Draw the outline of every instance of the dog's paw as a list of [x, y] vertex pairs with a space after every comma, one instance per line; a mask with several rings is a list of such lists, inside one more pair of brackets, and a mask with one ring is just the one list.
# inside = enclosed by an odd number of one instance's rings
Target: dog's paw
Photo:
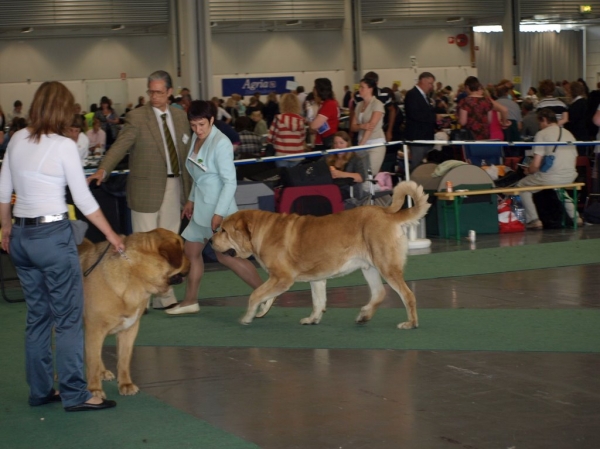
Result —
[[106, 395], [104, 391], [101, 389], [92, 389], [94, 390], [89, 389], [90, 393], [95, 397], [101, 398], [102, 399], [106, 399]]
[[240, 319], [240, 323], [243, 325], [249, 325], [252, 323], [253, 319], [252, 317], [245, 316]]
[[397, 328], [400, 329], [406, 329], [404, 330], [414, 329], [418, 328], [418, 324], [413, 322], [409, 322], [404, 322], [397, 325]]
[[261, 318], [265, 316], [269, 311], [275, 299], [276, 298], [273, 298], [269, 300], [264, 302], [260, 305], [259, 311], [256, 316], [256, 318]]
[[308, 325], [313, 324], [315, 325], [320, 323], [320, 319], [311, 317], [307, 317], [300, 320], [300, 324], [304, 325]]
[[134, 395], [138, 393], [139, 392], [139, 388], [135, 384], [131, 383], [127, 383], [125, 384], [119, 385], [119, 393], [122, 395]]
[[371, 319], [372, 318], [372, 314], [366, 311], [362, 310], [361, 311], [355, 320], [356, 324], [364, 324], [368, 323]]
[[115, 375], [109, 370], [105, 370], [101, 372], [101, 379], [105, 381], [111, 381], [115, 379]]

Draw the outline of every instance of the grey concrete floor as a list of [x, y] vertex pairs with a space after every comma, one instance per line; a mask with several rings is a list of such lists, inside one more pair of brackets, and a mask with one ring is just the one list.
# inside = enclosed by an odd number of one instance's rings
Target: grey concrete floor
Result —
[[[351, 448], [392, 448], [535, 449], [600, 448], [600, 354], [574, 353], [294, 349], [173, 347], [137, 347], [132, 364], [133, 377], [143, 391], [175, 407], [266, 449]], [[421, 308], [567, 308], [590, 309], [600, 307], [600, 254], [599, 264], [552, 269], [408, 282]], [[600, 225], [575, 230], [541, 231], [510, 235], [478, 236], [477, 248], [525, 244], [530, 245], [545, 242], [600, 238]], [[329, 307], [361, 307], [367, 292], [366, 287], [329, 289]], [[283, 294], [276, 307], [307, 307], [310, 303], [309, 291]], [[434, 239], [431, 252], [469, 250], [469, 242]], [[244, 306], [248, 298], [237, 297], [203, 301], [202, 305]], [[382, 307], [403, 307], [394, 292], [388, 289], [388, 297]], [[107, 361], [114, 360], [114, 348], [107, 348]]]

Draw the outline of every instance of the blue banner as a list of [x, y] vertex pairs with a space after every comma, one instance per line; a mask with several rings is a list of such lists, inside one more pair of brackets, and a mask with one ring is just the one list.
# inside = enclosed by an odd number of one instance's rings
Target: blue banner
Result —
[[279, 94], [291, 91], [285, 87], [288, 81], [295, 81], [295, 76], [284, 76], [282, 77], [240, 78], [222, 79], [222, 96], [228, 97], [235, 93], [246, 96], [254, 94], [258, 92], [262, 95], [266, 95], [272, 92]]

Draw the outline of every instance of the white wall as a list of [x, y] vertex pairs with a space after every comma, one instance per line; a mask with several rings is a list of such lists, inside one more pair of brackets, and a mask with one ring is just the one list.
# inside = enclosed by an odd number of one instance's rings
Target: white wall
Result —
[[[222, 96], [221, 85], [222, 78], [274, 76], [295, 76], [296, 81], [310, 92], [315, 78], [326, 77], [332, 81], [337, 98], [343, 98], [343, 86], [345, 82], [343, 37], [341, 31], [311, 31], [222, 34], [213, 35], [213, 84], [216, 96]], [[454, 36], [460, 32], [455, 29], [441, 30], [385, 30], [364, 32], [362, 38], [363, 72], [374, 70], [380, 75], [380, 87], [391, 86], [394, 81], [401, 81], [401, 88], [411, 88], [421, 71], [430, 71], [445, 85], [449, 84], [456, 88], [467, 76], [476, 74], [476, 69], [471, 68], [469, 48], [447, 43], [447, 36]], [[417, 57], [418, 67], [412, 68], [410, 59], [413, 55]]]
[[[173, 74], [172, 54], [168, 36], [141, 36], [137, 37], [105, 38], [36, 39], [17, 41], [0, 41], [0, 102], [5, 112], [11, 111], [13, 102], [18, 99], [22, 101], [27, 111], [34, 92], [42, 82], [48, 80], [58, 80], [63, 82], [72, 90], [77, 102], [81, 103], [84, 109], [88, 109], [87, 86], [93, 82], [104, 81], [110, 83], [125, 83], [125, 87], [117, 90], [126, 92], [124, 97], [119, 97], [116, 106], [117, 112], [121, 112], [128, 103], [136, 103], [138, 95], [143, 95], [146, 89], [146, 77], [152, 72], [159, 69], [169, 70]], [[121, 73], [126, 73], [126, 81], [120, 81]], [[98, 97], [94, 102], [100, 102]]]
[[591, 90], [596, 89], [596, 85], [600, 80], [600, 27], [596, 26], [597, 27], [590, 27], [586, 29], [586, 47], [587, 51], [586, 58], [586, 82]]

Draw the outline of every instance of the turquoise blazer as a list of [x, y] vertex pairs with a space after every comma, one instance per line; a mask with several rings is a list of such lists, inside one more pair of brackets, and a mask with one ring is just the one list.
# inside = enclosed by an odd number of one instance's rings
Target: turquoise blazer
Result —
[[210, 228], [213, 215], [217, 214], [226, 217], [234, 213], [238, 210], [235, 200], [235, 195], [237, 184], [233, 147], [229, 139], [213, 125], [212, 130], [204, 143], [200, 148], [195, 160], [201, 159], [204, 170], [191, 160], [197, 137], [193, 132], [189, 154], [185, 165], [192, 179], [192, 186], [189, 197], [190, 201], [194, 202], [193, 220], [199, 225]]

